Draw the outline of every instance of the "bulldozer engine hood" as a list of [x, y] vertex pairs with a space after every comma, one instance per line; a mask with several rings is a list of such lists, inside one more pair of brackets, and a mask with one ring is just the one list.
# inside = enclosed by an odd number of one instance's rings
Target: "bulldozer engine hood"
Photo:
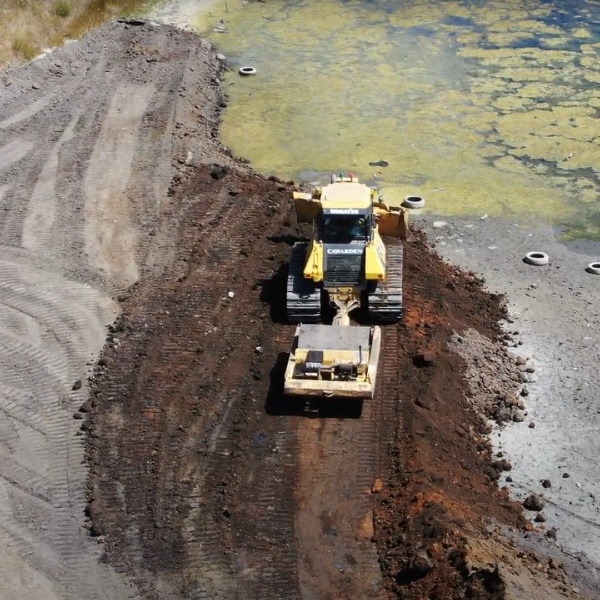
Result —
[[363, 278], [364, 268], [364, 252], [367, 241], [355, 241], [348, 244], [324, 244], [324, 283], [326, 287], [353, 286], [358, 286]]

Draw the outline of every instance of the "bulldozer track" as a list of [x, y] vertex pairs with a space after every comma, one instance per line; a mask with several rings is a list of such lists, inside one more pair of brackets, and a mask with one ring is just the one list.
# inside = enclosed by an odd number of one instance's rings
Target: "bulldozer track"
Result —
[[[397, 324], [382, 326], [382, 348], [374, 399], [364, 402], [360, 418], [340, 419], [320, 418], [316, 425], [311, 420], [300, 423], [300, 487], [309, 498], [301, 503], [296, 518], [307, 529], [298, 531], [301, 554], [312, 554], [310, 562], [301, 565], [300, 577], [305, 598], [311, 598], [330, 585], [344, 597], [386, 599], [376, 548], [372, 542], [373, 520], [372, 512], [375, 499], [369, 492], [377, 479], [386, 480], [391, 468], [390, 451], [393, 447], [398, 423], [400, 402], [398, 360], [400, 328]], [[344, 403], [340, 401], [339, 415], [344, 416]], [[333, 411], [331, 403], [322, 409], [327, 412]], [[320, 527], [306, 525], [311, 522], [321, 523]]]
[[[297, 440], [291, 424], [276, 418], [270, 421], [262, 420], [260, 430], [256, 431], [250, 443], [247, 467], [252, 481], [241, 486], [238, 493], [245, 498], [244, 509], [240, 519], [235, 521], [233, 530], [237, 559], [240, 566], [240, 588], [243, 598], [263, 598], [267, 600], [293, 600], [301, 598], [298, 587], [297, 564], [298, 560], [295, 531], [295, 505], [290, 487], [296, 479], [297, 459]], [[273, 559], [275, 549], [277, 558]]]
[[403, 302], [403, 290], [402, 286], [403, 266], [403, 245], [393, 245], [388, 239], [387, 248], [387, 262], [386, 262], [388, 278], [385, 282], [377, 282], [377, 287], [368, 294], [368, 309], [369, 317], [373, 323], [396, 323], [402, 318]]
[[304, 278], [303, 273], [308, 244], [304, 242], [296, 242], [292, 248], [289, 263], [289, 268], [287, 284], [286, 308], [288, 321], [292, 323], [319, 323], [321, 319], [321, 289], [316, 287], [312, 281]]

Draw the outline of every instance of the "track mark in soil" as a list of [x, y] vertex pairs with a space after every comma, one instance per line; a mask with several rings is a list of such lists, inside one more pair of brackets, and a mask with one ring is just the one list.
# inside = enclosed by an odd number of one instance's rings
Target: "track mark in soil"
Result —
[[[144, 114], [155, 89], [152, 85], [130, 85], [123, 85], [114, 93], [90, 160], [83, 188], [86, 196], [85, 207], [86, 249], [89, 259], [95, 268], [105, 272], [108, 280], [118, 287], [127, 287], [138, 279], [138, 267], [136, 259], [136, 231], [131, 219], [131, 200], [126, 193], [138, 140], [138, 131]], [[123, 131], [127, 131], [127, 136], [123, 136]]]

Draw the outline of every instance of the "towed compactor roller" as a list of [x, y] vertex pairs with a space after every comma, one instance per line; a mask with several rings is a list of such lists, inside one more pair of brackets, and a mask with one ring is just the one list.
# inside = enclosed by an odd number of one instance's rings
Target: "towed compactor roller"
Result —
[[284, 392], [288, 395], [366, 399], [373, 397], [381, 342], [381, 332], [379, 327], [348, 327], [329, 325], [299, 324], [296, 330], [292, 352], [289, 357], [285, 375]]
[[[406, 239], [408, 230], [408, 212], [400, 207], [391, 207], [382, 202], [376, 191], [350, 176], [332, 176], [332, 183], [312, 193], [294, 192], [298, 222], [313, 222], [313, 238], [308, 242], [298, 242], [293, 246], [288, 272], [286, 306], [288, 320], [298, 325], [285, 373], [284, 390], [285, 395], [367, 399], [373, 397], [381, 344], [381, 332], [376, 323], [396, 323], [402, 318], [402, 244], [385, 246], [381, 234]], [[361, 307], [373, 326], [350, 326], [350, 312]], [[337, 311], [332, 325], [321, 324], [322, 308], [328, 304]]]

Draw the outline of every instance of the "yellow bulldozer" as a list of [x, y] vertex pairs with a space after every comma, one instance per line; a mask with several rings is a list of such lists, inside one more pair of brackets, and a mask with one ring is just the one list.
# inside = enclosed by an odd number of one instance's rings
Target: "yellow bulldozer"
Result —
[[[373, 397], [381, 344], [381, 332], [377, 324], [398, 322], [402, 317], [402, 282], [403, 248], [401, 244], [386, 246], [381, 236], [391, 236], [406, 240], [408, 233], [408, 213], [405, 208], [388, 206], [374, 189], [360, 182], [351, 174], [332, 175], [331, 183], [309, 193], [293, 192], [298, 223], [313, 223], [312, 239], [308, 242], [296, 242], [292, 249], [288, 272], [286, 306], [288, 322], [297, 324], [292, 351], [289, 356], [284, 379], [284, 394], [291, 396], [368, 399]], [[350, 326], [350, 312], [361, 307], [371, 326]], [[335, 310], [332, 325], [320, 324], [327, 305]]]

